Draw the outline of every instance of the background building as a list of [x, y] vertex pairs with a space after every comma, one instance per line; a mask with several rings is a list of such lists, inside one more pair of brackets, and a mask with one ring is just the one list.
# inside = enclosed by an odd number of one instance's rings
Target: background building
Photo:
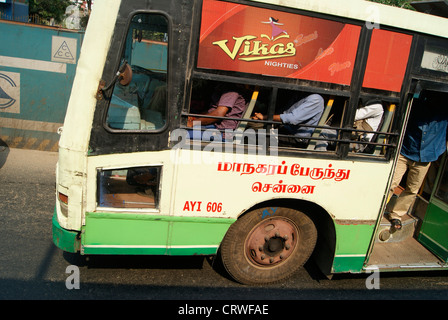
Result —
[[28, 22], [29, 9], [28, 0], [0, 0], [0, 17], [1, 19], [17, 21], [24, 22]]

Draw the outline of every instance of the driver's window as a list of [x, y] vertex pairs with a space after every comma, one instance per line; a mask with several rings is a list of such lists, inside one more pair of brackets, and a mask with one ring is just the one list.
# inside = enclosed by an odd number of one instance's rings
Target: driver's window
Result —
[[157, 130], [162, 128], [166, 121], [167, 97], [167, 67], [168, 45], [168, 22], [165, 16], [158, 14], [141, 13], [134, 16], [130, 24], [122, 59], [132, 67], [132, 80], [126, 87], [117, 82], [114, 89], [107, 115], [107, 124], [111, 129], [132, 130]]

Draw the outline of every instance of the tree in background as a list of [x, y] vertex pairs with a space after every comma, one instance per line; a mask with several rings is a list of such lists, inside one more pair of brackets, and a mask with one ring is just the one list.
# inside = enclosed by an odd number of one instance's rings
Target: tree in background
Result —
[[383, 4], [393, 6], [407, 9], [414, 10], [414, 9], [409, 3], [414, 1], [406, 0], [367, 0], [369, 1]]
[[88, 22], [91, 12], [92, 8], [92, 4], [93, 0], [86, 0], [88, 1], [83, 1], [82, 5], [80, 6], [87, 10], [86, 14], [81, 18], [81, 26], [85, 29], [87, 26]]
[[39, 20], [44, 21], [49, 21], [53, 18], [57, 24], [61, 23], [65, 17], [65, 13], [66, 9], [69, 5], [73, 4], [73, 2], [69, 0], [29, 0], [29, 15], [32, 16], [39, 17]]

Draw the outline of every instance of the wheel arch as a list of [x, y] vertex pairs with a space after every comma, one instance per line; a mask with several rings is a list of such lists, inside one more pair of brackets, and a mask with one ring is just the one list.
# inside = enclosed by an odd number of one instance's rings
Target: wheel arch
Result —
[[297, 199], [282, 198], [280, 199], [272, 199], [258, 203], [244, 211], [238, 216], [238, 219], [253, 210], [266, 207], [283, 207], [298, 210], [304, 213], [310, 217], [315, 225], [318, 233], [317, 242], [312, 257], [311, 257], [324, 275], [330, 277], [336, 249], [336, 229], [334, 220], [329, 212], [316, 203], [309, 201]]

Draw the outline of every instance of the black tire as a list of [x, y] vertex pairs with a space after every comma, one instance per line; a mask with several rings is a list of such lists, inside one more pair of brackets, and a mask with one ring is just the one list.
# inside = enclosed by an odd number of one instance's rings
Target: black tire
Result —
[[267, 207], [254, 210], [245, 214], [230, 227], [221, 245], [220, 251], [222, 263], [231, 277], [242, 284], [265, 284], [277, 282], [286, 279], [304, 265], [314, 250], [317, 238], [317, 230], [311, 219], [304, 213], [293, 209], [280, 207]]

